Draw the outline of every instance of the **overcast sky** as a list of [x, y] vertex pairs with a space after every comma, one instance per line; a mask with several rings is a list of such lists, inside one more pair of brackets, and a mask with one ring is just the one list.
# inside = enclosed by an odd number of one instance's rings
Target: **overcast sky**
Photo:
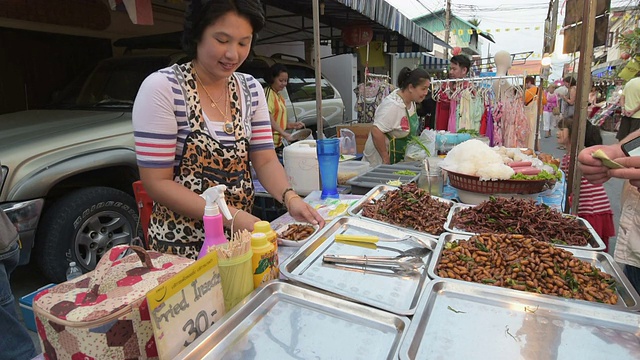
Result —
[[[537, 54], [541, 53], [544, 33], [544, 22], [547, 15], [549, 1], [534, 0], [452, 0], [452, 13], [466, 21], [476, 16], [481, 22], [479, 28], [485, 31], [490, 29], [496, 44], [490, 43], [487, 39], [483, 40], [482, 56], [487, 57], [490, 50], [491, 55], [500, 50], [505, 50], [511, 53], [531, 51]], [[444, 8], [445, 0], [385, 0], [410, 18], [415, 18]], [[634, 0], [612, 0], [612, 6], [623, 6], [634, 2]], [[560, 0], [559, 23], [562, 26], [564, 0]], [[441, 19], [444, 23], [444, 15]]]

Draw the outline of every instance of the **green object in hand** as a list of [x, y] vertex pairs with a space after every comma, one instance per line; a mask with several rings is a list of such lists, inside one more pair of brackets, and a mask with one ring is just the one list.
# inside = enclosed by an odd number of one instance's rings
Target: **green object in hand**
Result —
[[603, 165], [611, 169], [618, 169], [625, 168], [624, 166], [612, 160], [607, 156], [605, 152], [600, 149], [596, 150], [593, 154], [592, 152], [592, 158], [593, 157], [602, 161]]

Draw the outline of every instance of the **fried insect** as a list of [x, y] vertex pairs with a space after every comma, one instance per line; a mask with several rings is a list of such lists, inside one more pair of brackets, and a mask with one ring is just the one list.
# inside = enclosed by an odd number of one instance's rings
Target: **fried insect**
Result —
[[452, 219], [452, 225], [458, 229], [476, 233], [509, 233], [535, 237], [536, 239], [552, 243], [579, 246], [586, 246], [591, 238], [590, 232], [578, 219], [565, 216], [560, 212], [545, 205], [537, 205], [534, 200], [521, 199], [493, 198], [483, 202], [476, 207], [464, 209], [456, 213]]
[[402, 185], [398, 190], [390, 191], [378, 200], [374, 200], [363, 207], [362, 215], [369, 218], [435, 235], [439, 235], [445, 231], [443, 227], [450, 209], [451, 204], [439, 201], [431, 197], [427, 192], [420, 188], [414, 183]]
[[436, 268], [438, 276], [526, 291], [616, 305], [618, 298], [616, 291], [616, 281], [612, 276], [601, 271], [587, 262], [574, 257], [572, 253], [564, 249], [556, 248], [551, 244], [521, 235], [507, 234], [481, 234], [462, 241], [447, 243]]
[[290, 224], [286, 230], [282, 234], [280, 237], [285, 240], [298, 241], [306, 239], [314, 233], [315, 229], [312, 225], [298, 224]]

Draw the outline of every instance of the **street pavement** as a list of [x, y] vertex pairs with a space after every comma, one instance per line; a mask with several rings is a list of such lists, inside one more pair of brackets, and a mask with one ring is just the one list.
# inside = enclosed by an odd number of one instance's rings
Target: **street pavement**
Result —
[[[37, 267], [32, 262], [31, 264], [17, 268], [11, 278], [11, 281], [13, 293], [16, 299], [16, 307], [19, 307], [19, 298], [28, 294], [49, 283], [41, 274]], [[616, 179], [612, 179], [605, 184], [606, 190], [612, 205], [614, 213], [614, 224], [618, 224], [620, 216], [620, 209], [621, 193], [623, 181]], [[565, 151], [557, 149], [556, 132], [554, 129], [550, 138], [541, 137], [540, 151], [551, 154], [555, 157], [560, 158], [564, 155]], [[612, 144], [616, 142], [615, 133], [602, 131], [603, 140], [605, 144]], [[36, 348], [40, 350], [40, 344], [36, 332], [29, 331]], [[610, 240], [609, 254], [613, 254], [613, 250], [615, 246], [615, 237]], [[22, 316], [20, 310], [18, 309], [19, 316]]]

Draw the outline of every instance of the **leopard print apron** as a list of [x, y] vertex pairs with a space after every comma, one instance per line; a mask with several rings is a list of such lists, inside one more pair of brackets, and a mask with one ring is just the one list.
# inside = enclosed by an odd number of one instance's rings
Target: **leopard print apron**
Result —
[[[202, 194], [207, 188], [220, 184], [228, 186], [225, 194], [227, 203], [250, 213], [253, 206], [254, 192], [249, 162], [249, 140], [246, 129], [250, 128], [251, 99], [248, 86], [243, 76], [234, 76], [230, 78], [229, 89], [231, 96], [231, 114], [236, 141], [234, 146], [225, 146], [211, 136], [204, 120], [200, 101], [196, 88], [196, 84], [191, 62], [183, 65], [176, 65], [172, 67], [185, 96], [190, 132], [186, 138], [181, 159], [178, 166], [174, 170], [174, 180], [198, 194]], [[177, 213], [158, 203], [154, 203], [148, 232], [150, 247], [154, 250], [196, 259], [204, 241], [204, 232], [202, 219], [192, 219]], [[245, 103], [245, 114], [242, 113], [241, 98]], [[237, 81], [243, 91], [237, 92]]]

